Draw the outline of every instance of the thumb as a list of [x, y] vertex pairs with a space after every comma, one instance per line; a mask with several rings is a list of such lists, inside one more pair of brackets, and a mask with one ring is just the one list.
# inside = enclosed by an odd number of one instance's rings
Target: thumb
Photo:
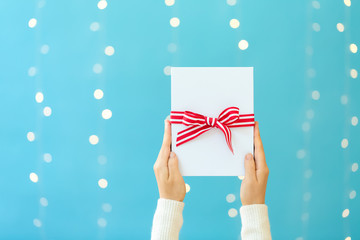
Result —
[[171, 178], [175, 179], [179, 177], [179, 176], [182, 177], [179, 168], [178, 163], [178, 159], [175, 153], [171, 151], [170, 156], [168, 163], [169, 173], [169, 178]]
[[255, 162], [252, 154], [248, 153], [245, 157], [244, 165], [245, 167], [245, 179], [256, 180], [255, 167]]
[[167, 119], [166, 118], [164, 122], [165, 124], [164, 130], [163, 143], [161, 149], [162, 152], [169, 154], [169, 152], [171, 144], [171, 124], [169, 120]]

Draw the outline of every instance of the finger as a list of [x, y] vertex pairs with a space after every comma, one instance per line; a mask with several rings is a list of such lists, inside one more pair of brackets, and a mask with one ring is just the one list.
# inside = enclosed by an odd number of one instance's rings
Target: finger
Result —
[[158, 160], [160, 165], [167, 165], [170, 153], [171, 137], [171, 127], [170, 122], [167, 118], [164, 123], [165, 124], [164, 129], [164, 134], [162, 146], [159, 153]]
[[163, 139], [162, 148], [169, 149], [170, 149], [171, 141], [171, 125], [169, 120], [167, 119], [165, 119], [164, 123], [165, 125], [164, 130], [164, 134]]
[[168, 164], [169, 170], [169, 178], [171, 179], [175, 179], [182, 178], [182, 176], [179, 169], [178, 163], [178, 159], [175, 153], [173, 152], [171, 152]]
[[161, 164], [160, 158], [158, 158], [158, 159], [155, 163], [153, 168], [154, 170], [155, 176], [158, 183], [158, 184], [163, 181], [167, 180], [169, 176], [169, 172], [167, 160], [166, 162]]
[[265, 169], [267, 168], [263, 146], [262, 141], [260, 135], [259, 126], [258, 122], [255, 122], [254, 132], [254, 136], [255, 152], [254, 151], [255, 158], [255, 162], [256, 170]]
[[256, 180], [255, 167], [255, 163], [253, 157], [251, 153], [248, 153], [245, 157], [244, 165], [245, 167], [245, 176], [244, 180], [247, 179], [252, 180]]

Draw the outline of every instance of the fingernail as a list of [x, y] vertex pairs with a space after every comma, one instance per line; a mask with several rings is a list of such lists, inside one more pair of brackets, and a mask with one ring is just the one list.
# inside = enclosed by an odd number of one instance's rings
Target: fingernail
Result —
[[252, 154], [248, 153], [245, 158], [247, 159], [245, 160], [251, 160]]
[[170, 158], [174, 157], [175, 155], [172, 151], [170, 154]]

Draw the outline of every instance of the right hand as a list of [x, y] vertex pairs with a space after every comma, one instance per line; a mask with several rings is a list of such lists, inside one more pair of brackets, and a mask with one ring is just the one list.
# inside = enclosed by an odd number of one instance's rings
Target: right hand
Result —
[[251, 153], [248, 153], [245, 157], [245, 162], [244, 160], [245, 168], [245, 177], [241, 184], [240, 196], [242, 205], [261, 204], [265, 204], [265, 197], [267, 181], [269, 173], [268, 167], [266, 163], [264, 150], [260, 136], [258, 122], [255, 122], [254, 133], [255, 156], [255, 160]]

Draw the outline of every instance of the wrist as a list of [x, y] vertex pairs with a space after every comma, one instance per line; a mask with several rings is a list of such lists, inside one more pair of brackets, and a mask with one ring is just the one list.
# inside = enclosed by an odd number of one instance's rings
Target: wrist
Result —
[[183, 201], [178, 200], [169, 198], [163, 197], [160, 196], [159, 200], [163, 201], [174, 202], [179, 203], [183, 203]]
[[185, 196], [181, 196], [180, 194], [175, 195], [177, 194], [172, 194], [160, 193], [159, 196], [160, 194], [160, 198], [164, 199], [175, 200], [173, 201], [183, 202]]
[[241, 199], [242, 205], [244, 206], [258, 204], [265, 204], [265, 198], [260, 198], [258, 199]]

